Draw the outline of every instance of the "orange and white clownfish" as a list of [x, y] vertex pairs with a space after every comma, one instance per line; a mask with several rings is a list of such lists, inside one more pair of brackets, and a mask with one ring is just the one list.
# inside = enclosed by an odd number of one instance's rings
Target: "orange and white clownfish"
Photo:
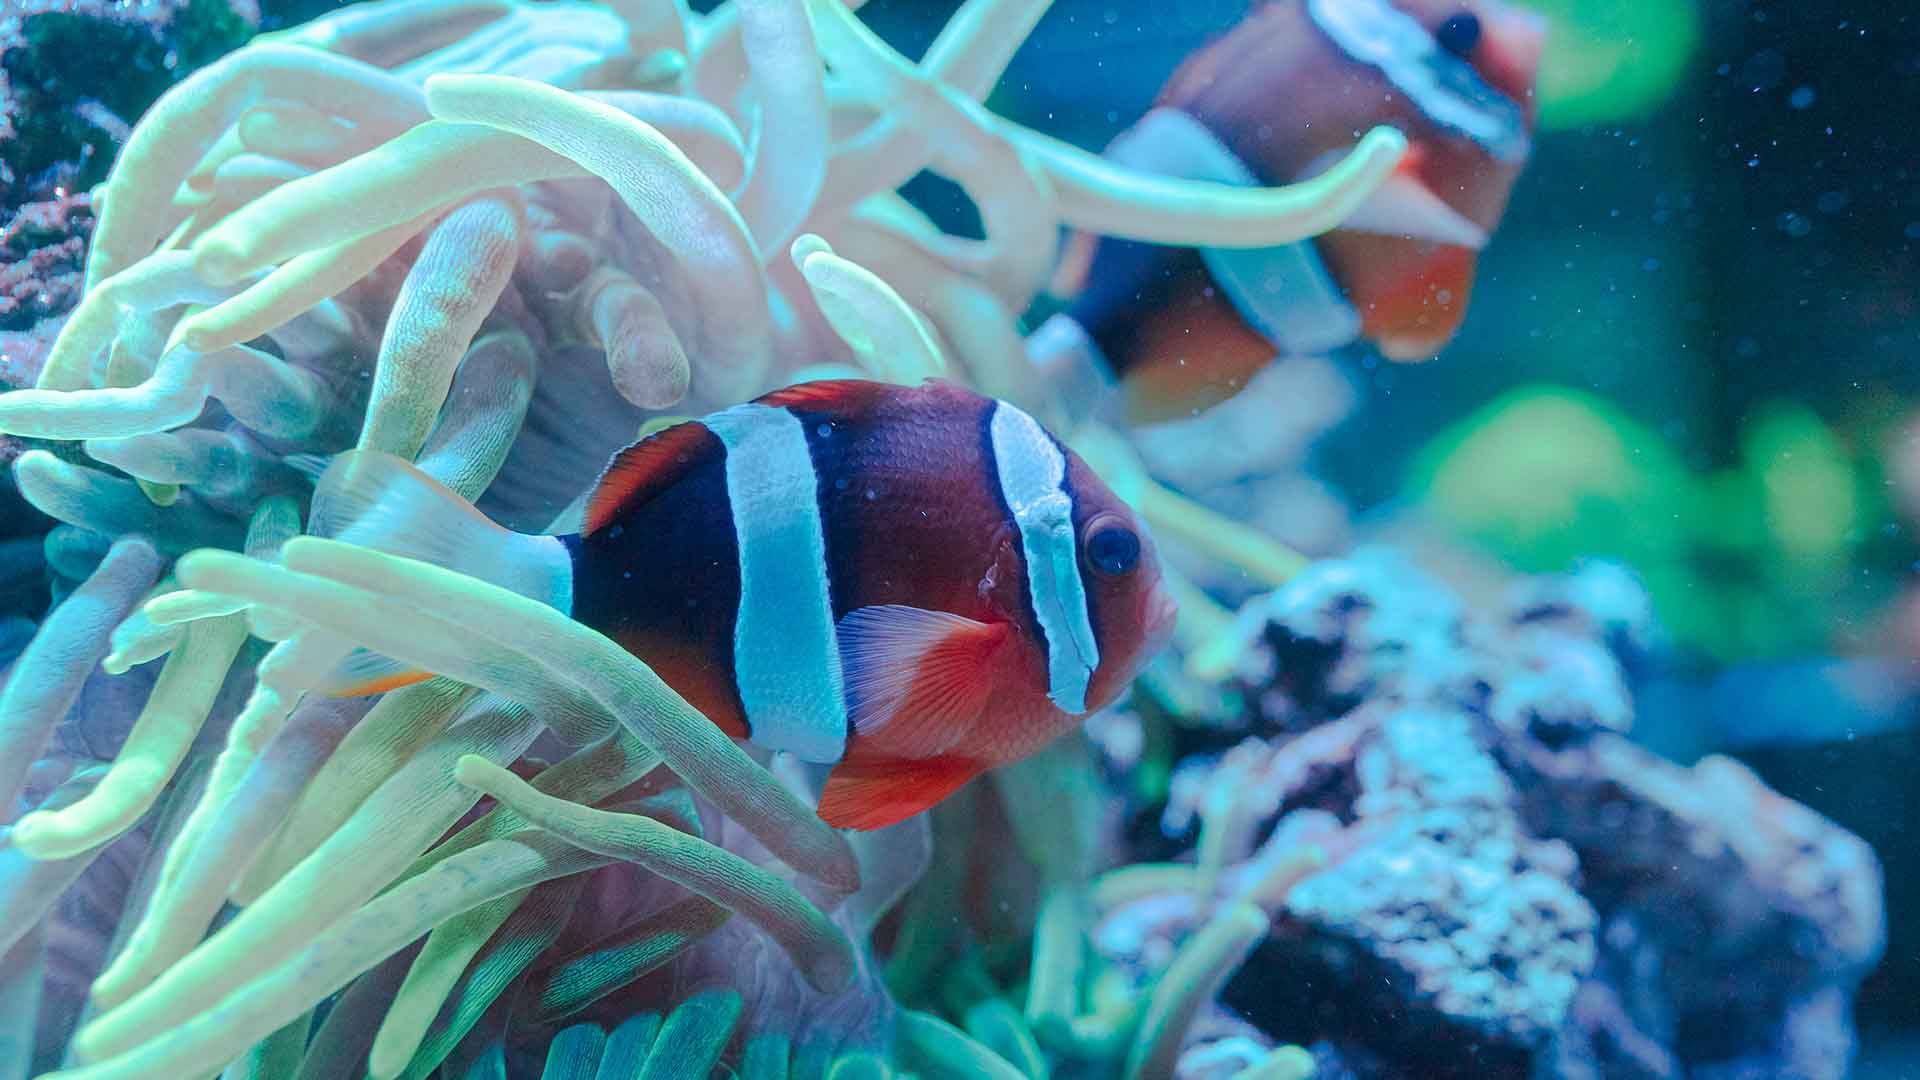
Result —
[[[628, 649], [729, 735], [832, 766], [817, 811], [831, 826], [881, 828], [933, 806], [981, 771], [1026, 757], [1117, 697], [1169, 636], [1175, 615], [1151, 539], [1131, 510], [1074, 454], [1020, 409], [937, 380], [915, 388], [845, 379], [803, 384], [656, 433], [617, 455], [588, 497], [582, 532], [561, 538], [510, 533], [398, 458], [358, 450], [334, 460], [315, 491], [312, 531], [393, 551], [393, 535], [434, 524], [436, 559], [554, 604]], [[427, 677], [364, 652], [329, 690], [363, 694]]]
[[1464, 316], [1478, 252], [1497, 225], [1530, 151], [1534, 114], [1533, 90], [1544, 31], [1542, 20], [1493, 0], [1268, 0], [1178, 69], [1149, 113], [1109, 145], [1107, 157], [1143, 171], [1241, 185], [1281, 185], [1327, 169], [1375, 125], [1392, 125], [1406, 134], [1411, 148], [1393, 176], [1341, 227], [1312, 240], [1266, 249], [1181, 249], [1078, 234], [1069, 242], [1053, 289], [1072, 301], [1030, 338], [1029, 352], [1049, 378], [1082, 398], [1104, 381], [1118, 379], [1130, 419], [1142, 422], [1184, 417], [1231, 396], [1278, 355], [1318, 355], [1364, 339], [1390, 359], [1431, 357], [1454, 336]]

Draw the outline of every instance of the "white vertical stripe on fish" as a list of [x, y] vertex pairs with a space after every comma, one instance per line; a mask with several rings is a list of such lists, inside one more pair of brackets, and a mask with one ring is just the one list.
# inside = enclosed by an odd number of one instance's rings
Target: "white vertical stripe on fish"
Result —
[[755, 743], [814, 762], [837, 762], [845, 752], [847, 720], [841, 660], [837, 645], [814, 468], [801, 421], [785, 409], [747, 403], [702, 421], [724, 443], [726, 483], [739, 550], [741, 589], [734, 639], [735, 679]]
[[1377, 68], [1434, 122], [1473, 139], [1498, 160], [1519, 161], [1526, 157], [1530, 143], [1523, 114], [1518, 104], [1483, 79], [1471, 64], [1441, 49], [1429, 31], [1418, 20], [1384, 0], [1307, 0], [1307, 12], [1314, 23], [1340, 48], [1357, 61]]
[[989, 437], [1001, 493], [1020, 531], [1031, 601], [1046, 639], [1049, 665], [1049, 696], [1065, 713], [1084, 713], [1089, 681], [1100, 660], [1091, 624], [1086, 593], [1080, 574], [1072, 516], [1072, 500], [1065, 488], [1066, 460], [1060, 448], [1032, 417], [1009, 404], [996, 401], [989, 424]]
[[[1357, 340], [1362, 334], [1362, 319], [1332, 277], [1311, 241], [1257, 249], [1201, 248], [1200, 253], [1213, 279], [1248, 324], [1287, 355], [1321, 355]], [[1121, 163], [1157, 173], [1242, 186], [1258, 186], [1259, 178], [1204, 124], [1186, 111], [1157, 106], [1107, 148], [1106, 155]]]

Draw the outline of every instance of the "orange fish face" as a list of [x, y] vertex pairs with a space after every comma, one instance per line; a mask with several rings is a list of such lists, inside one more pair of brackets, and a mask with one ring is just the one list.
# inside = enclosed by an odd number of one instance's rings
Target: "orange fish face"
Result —
[[[1330, 272], [1361, 318], [1361, 334], [1390, 359], [1411, 360], [1434, 355], [1455, 335], [1465, 315], [1479, 244], [1497, 226], [1530, 150], [1534, 111], [1533, 92], [1544, 28], [1538, 17], [1488, 0], [1304, 0], [1285, 6], [1296, 14], [1332, 75], [1333, 85], [1312, 96], [1329, 102], [1323, 125], [1360, 132], [1380, 123], [1394, 124], [1409, 136], [1410, 150], [1396, 176], [1348, 224], [1316, 242]], [[1296, 167], [1301, 149], [1253, 158], [1256, 171]], [[1324, 151], [1304, 169], [1311, 173], [1335, 156]], [[1479, 242], [1463, 239], [1469, 227], [1480, 231]], [[1275, 179], [1297, 178], [1296, 173], [1277, 173]]]
[[1534, 113], [1533, 90], [1545, 30], [1541, 19], [1493, 0], [1277, 0], [1259, 7], [1224, 37], [1193, 57], [1170, 80], [1157, 103], [1192, 114], [1267, 184], [1284, 184], [1312, 174], [1352, 147], [1362, 133], [1383, 123], [1407, 134], [1412, 148], [1405, 171], [1462, 216], [1488, 231], [1495, 226], [1528, 153]]
[[1153, 538], [1131, 509], [1098, 479], [1078, 456], [1069, 452], [1068, 482], [1075, 499], [1074, 525], [1079, 549], [1079, 569], [1101, 658], [1089, 681], [1084, 714], [1090, 714], [1112, 703], [1152, 657], [1168, 643], [1177, 615], [1177, 605], [1168, 591]]
[[[1484, 100], [1465, 90], [1454, 103], [1469, 130], [1447, 124], [1448, 109], [1439, 103], [1424, 107], [1417, 94], [1400, 98], [1401, 109], [1383, 110], [1383, 122], [1398, 124], [1409, 135], [1412, 151], [1402, 168], [1454, 209], [1489, 232], [1496, 227], [1528, 155], [1536, 110], [1534, 91], [1545, 30], [1542, 17], [1490, 0], [1399, 0], [1394, 6], [1426, 28], [1438, 47], [1432, 62], [1421, 67], [1437, 72], [1442, 84], [1455, 78], [1478, 77]], [[1488, 140], [1472, 133], [1503, 132]]]
[[[1428, 62], [1413, 69], [1432, 73], [1441, 88], [1428, 98], [1404, 92], [1393, 102], [1382, 101], [1377, 115], [1410, 134], [1411, 149], [1395, 180], [1410, 182], [1461, 218], [1489, 233], [1497, 226], [1527, 155], [1535, 111], [1533, 92], [1545, 27], [1538, 17], [1489, 0], [1399, 0], [1394, 7], [1425, 28], [1437, 48]], [[1437, 230], [1418, 232], [1418, 214], [1408, 213], [1401, 220], [1414, 222], [1411, 233], [1366, 227], [1364, 221], [1321, 237], [1316, 246], [1361, 317], [1362, 335], [1391, 360], [1415, 360], [1433, 356], [1455, 336], [1464, 318], [1475, 272], [1477, 246], [1437, 241]], [[1419, 80], [1390, 75], [1393, 63], [1371, 69], [1396, 89]], [[1385, 192], [1376, 201], [1410, 200]], [[1448, 92], [1455, 85], [1467, 85], [1456, 95]]]

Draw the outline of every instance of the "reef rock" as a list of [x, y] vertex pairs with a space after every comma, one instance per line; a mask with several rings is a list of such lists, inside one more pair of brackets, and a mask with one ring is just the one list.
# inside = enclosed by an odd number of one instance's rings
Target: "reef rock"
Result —
[[1458, 601], [1388, 552], [1372, 548], [1351, 558], [1320, 563], [1284, 588], [1244, 605], [1238, 621], [1244, 644], [1234, 674], [1247, 728], [1262, 734], [1294, 732], [1345, 714], [1366, 701], [1436, 701], [1471, 706], [1485, 701], [1487, 679], [1475, 666], [1479, 658], [1467, 641], [1468, 626]]
[[0, 379], [17, 386], [38, 370], [45, 347], [51, 344], [50, 334], [25, 335], [38, 324], [71, 309], [79, 300], [92, 217], [87, 195], [64, 194], [20, 208], [0, 230], [0, 329], [10, 342], [17, 334], [20, 339], [0, 362]]
[[104, 178], [134, 119], [177, 80], [247, 40], [260, 21], [253, 0], [25, 0], [0, 10], [0, 387], [31, 385], [65, 313], [78, 302], [93, 219], [87, 192]]
[[244, 42], [259, 22], [258, 8], [249, 0], [29, 0], [9, 5], [0, 19], [0, 204], [2, 225], [16, 207], [89, 188], [101, 180], [131, 124], [157, 97], [181, 77]]
[[1474, 618], [1446, 591], [1391, 554], [1369, 552], [1320, 565], [1244, 610], [1237, 688], [1246, 740], [1224, 752], [1195, 751], [1177, 765], [1161, 820], [1165, 836], [1194, 837], [1224, 789], [1252, 827], [1231, 857], [1252, 868], [1272, 847], [1323, 843], [1326, 865], [1295, 883], [1273, 911], [1273, 930], [1227, 983], [1221, 1001], [1272, 1040], [1311, 1046], [1323, 1077], [1842, 1078], [1852, 1054], [1851, 997], [1885, 943], [1881, 872], [1871, 849], [1836, 825], [1771, 791], [1746, 767], [1718, 757], [1682, 768], [1629, 741], [1633, 703], [1623, 665], [1643, 665], [1659, 641], [1643, 598], [1619, 569], [1599, 566], [1573, 578], [1524, 582], [1501, 618]]
[[[1228, 984], [1224, 999], [1278, 1040], [1321, 1045], [1323, 1067], [1338, 1059], [1359, 1076], [1528, 1076], [1550, 1052], [1596, 959], [1597, 914], [1575, 889], [1576, 859], [1566, 845], [1529, 836], [1512, 811], [1512, 784], [1478, 743], [1471, 715], [1424, 705], [1366, 707], [1346, 722], [1347, 777], [1336, 777], [1322, 745], [1315, 768], [1296, 769], [1286, 759], [1311, 737], [1270, 748], [1268, 777], [1318, 777], [1289, 791], [1267, 788], [1282, 832], [1328, 814], [1355, 826], [1362, 841], [1290, 890], [1267, 940]], [[1363, 1048], [1369, 1065], [1359, 1068], [1341, 1048]]]

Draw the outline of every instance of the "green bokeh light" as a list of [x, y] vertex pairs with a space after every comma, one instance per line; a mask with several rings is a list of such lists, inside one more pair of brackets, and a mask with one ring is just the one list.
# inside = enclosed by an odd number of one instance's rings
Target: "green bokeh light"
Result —
[[1692, 0], [1520, 0], [1521, 5], [1546, 15], [1551, 22], [1540, 69], [1540, 126], [1549, 130], [1620, 121], [1642, 113], [1663, 101], [1678, 81], [1696, 46], [1700, 32], [1700, 15]]

